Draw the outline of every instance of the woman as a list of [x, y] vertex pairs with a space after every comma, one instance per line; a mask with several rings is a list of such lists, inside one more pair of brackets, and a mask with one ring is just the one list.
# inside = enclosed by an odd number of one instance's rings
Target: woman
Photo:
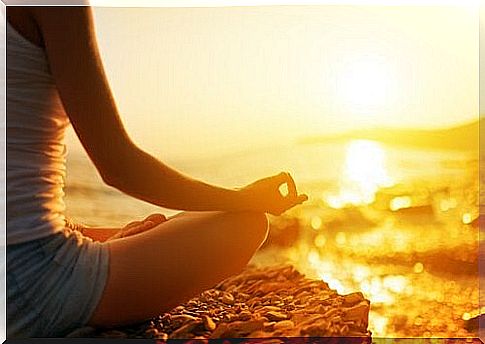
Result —
[[[207, 184], [183, 175], [141, 150], [131, 141], [122, 124], [102, 66], [94, 32], [92, 13], [90, 7], [7, 7], [7, 320], [7, 337], [43, 337], [62, 336], [78, 326], [115, 326], [144, 320], [168, 310], [243, 268], [265, 239], [267, 232], [266, 213], [279, 214], [306, 200], [307, 196], [298, 194], [294, 182], [287, 172], [259, 180], [243, 188], [231, 190]], [[163, 207], [187, 211], [169, 219], [155, 213], [141, 222], [134, 222], [121, 229], [79, 228], [65, 220], [62, 190], [65, 168], [64, 130], [69, 124], [73, 126], [81, 142], [105, 183], [141, 200]], [[288, 185], [288, 194], [284, 197], [278, 190], [283, 183]]]

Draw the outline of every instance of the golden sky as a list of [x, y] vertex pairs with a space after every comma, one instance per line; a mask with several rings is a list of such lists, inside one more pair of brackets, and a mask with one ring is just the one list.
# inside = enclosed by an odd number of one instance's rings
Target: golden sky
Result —
[[159, 156], [172, 157], [196, 156], [294, 140], [306, 136], [374, 126], [443, 127], [475, 119], [478, 115], [478, 13], [470, 7], [448, 6], [281, 6], [194, 8], [95, 8], [96, 29], [103, 59], [120, 112], [131, 136], [143, 147]]

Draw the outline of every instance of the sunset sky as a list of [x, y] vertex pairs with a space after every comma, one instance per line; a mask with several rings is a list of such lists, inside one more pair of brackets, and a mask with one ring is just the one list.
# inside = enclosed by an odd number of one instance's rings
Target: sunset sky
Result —
[[[197, 8], [95, 8], [96, 30], [103, 60], [121, 115], [130, 134], [142, 147], [157, 155], [170, 158], [200, 156], [293, 141], [297, 138], [313, 135], [331, 133], [365, 127], [386, 126], [431, 128], [448, 126], [476, 119], [478, 114], [478, 12], [467, 6], [324, 6], [276, 6]], [[70, 135], [71, 150], [80, 148], [74, 142]]]

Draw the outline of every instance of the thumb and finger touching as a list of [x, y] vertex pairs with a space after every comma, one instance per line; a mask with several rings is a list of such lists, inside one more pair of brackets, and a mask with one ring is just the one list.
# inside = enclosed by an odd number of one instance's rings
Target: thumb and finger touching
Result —
[[308, 199], [307, 195], [303, 194], [299, 195], [298, 194], [295, 182], [290, 173], [284, 172], [277, 176], [281, 176], [280, 182], [278, 186], [280, 186], [284, 184], [286, 184], [287, 188], [287, 195], [282, 197], [292, 201], [296, 201], [297, 203], [301, 203], [307, 200]]
[[[300, 204], [308, 200], [308, 196], [306, 194], [302, 194], [298, 195], [298, 194], [295, 182], [290, 173], [286, 172], [282, 172], [277, 175], [273, 176], [273, 180], [277, 189], [278, 193], [280, 194], [285, 205], [286, 210], [292, 207]], [[287, 194], [283, 195], [280, 190], [282, 185], [286, 185], [287, 190]]]
[[294, 180], [289, 173], [286, 173], [287, 179], [286, 177], [286, 182], [288, 190], [288, 195], [286, 196], [292, 199], [297, 197], [297, 191], [296, 186]]

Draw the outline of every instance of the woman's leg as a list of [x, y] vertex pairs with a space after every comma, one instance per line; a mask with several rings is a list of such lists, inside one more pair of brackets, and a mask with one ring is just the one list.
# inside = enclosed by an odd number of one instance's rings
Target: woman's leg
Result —
[[129, 237], [106, 242], [110, 252], [109, 276], [102, 298], [89, 323], [93, 326], [109, 326], [125, 324], [144, 320], [169, 310], [222, 280], [242, 270], [254, 253], [264, 241], [267, 235], [267, 219], [263, 213], [249, 212], [188, 212], [176, 216], [148, 231]]

